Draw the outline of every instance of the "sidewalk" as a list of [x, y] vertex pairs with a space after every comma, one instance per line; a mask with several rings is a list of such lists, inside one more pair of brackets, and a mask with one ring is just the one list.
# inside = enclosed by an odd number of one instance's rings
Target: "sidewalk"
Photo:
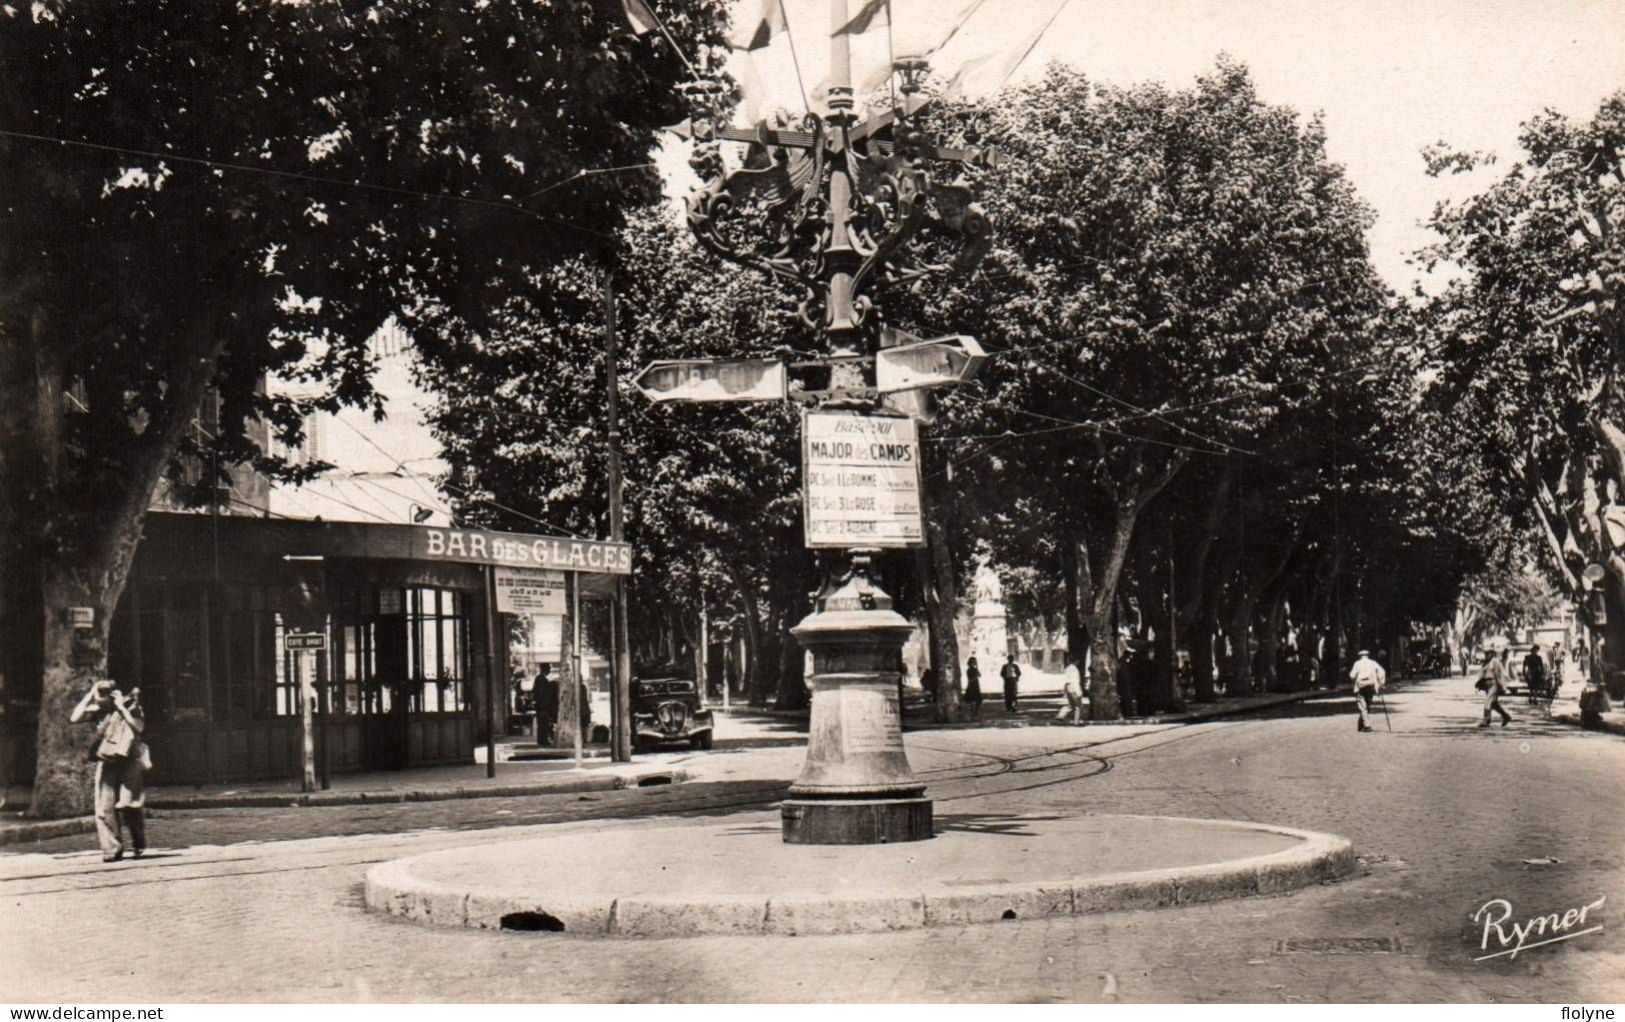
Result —
[[[582, 770], [575, 770], [573, 762], [499, 763], [496, 778], [487, 778], [484, 763], [401, 771], [348, 774], [332, 777], [330, 790], [301, 792], [299, 782], [282, 780], [207, 788], [192, 786], [152, 786], [147, 789], [146, 807], [150, 810], [185, 810], [235, 808], [379, 804], [604, 791], [682, 782], [690, 777], [687, 769], [648, 759], [632, 764], [613, 764], [603, 759], [586, 761]], [[0, 846], [92, 832], [95, 824], [90, 816], [41, 822], [9, 809], [0, 818]], [[19, 803], [26, 804], [26, 794], [14, 790]]]
[[[1553, 700], [1552, 711], [1552, 720], [1577, 727], [1582, 727], [1579, 706], [1579, 698], [1580, 686], [1566, 684], [1559, 689], [1558, 697]], [[1618, 702], [1610, 700], [1613, 708], [1608, 712], [1602, 714], [1600, 726], [1594, 730], [1625, 736], [1625, 707]]]
[[[483, 745], [476, 750], [480, 761], [461, 765], [333, 775], [329, 791], [302, 792], [296, 778], [204, 787], [148, 784], [146, 808], [160, 810], [185, 810], [378, 804], [596, 792], [684, 782], [694, 776], [705, 754], [682, 750], [639, 755], [630, 764], [611, 764], [603, 747], [587, 747], [582, 769], [577, 771], [573, 760], [507, 760], [501, 746], [528, 743], [528, 736], [518, 735], [501, 739], [495, 778], [487, 778]], [[781, 748], [797, 753], [805, 742], [804, 731], [781, 719], [761, 719], [747, 712], [718, 717], [716, 748], [720, 752]], [[37, 820], [24, 815], [31, 793], [26, 789], [8, 789], [6, 806], [0, 810], [0, 847], [94, 832], [94, 820], [89, 816], [55, 820]]]

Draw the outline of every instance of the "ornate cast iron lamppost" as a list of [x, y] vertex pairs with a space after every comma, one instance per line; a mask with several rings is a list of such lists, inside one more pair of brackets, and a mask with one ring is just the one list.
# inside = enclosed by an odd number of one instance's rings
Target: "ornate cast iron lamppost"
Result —
[[[925, 103], [918, 94], [928, 68], [924, 59], [895, 60], [902, 101], [899, 108], [859, 118], [850, 82], [847, 0], [831, 0], [831, 74], [827, 117], [809, 112], [796, 127], [718, 128], [715, 107], [721, 86], [714, 82], [689, 83], [695, 151], [691, 162], [704, 184], [689, 200], [689, 223], [698, 240], [715, 254], [794, 283], [804, 291], [801, 319], [826, 337], [831, 379], [819, 408], [848, 410], [857, 417], [883, 418], [872, 377], [879, 318], [865, 288], [876, 280], [912, 281], [940, 271], [972, 269], [992, 242], [990, 226], [963, 181], [939, 182], [926, 168], [933, 163], [989, 165], [992, 152], [935, 148], [925, 142], [912, 120]], [[808, 758], [782, 809], [785, 842], [814, 844], [859, 844], [917, 840], [932, 837], [931, 804], [909, 766], [902, 742], [897, 667], [911, 627], [870, 577], [874, 549], [853, 548], [846, 564], [827, 571], [812, 613], [791, 631], [814, 656]], [[919, 243], [935, 231], [959, 236], [959, 252], [950, 264], [928, 262]], [[750, 143], [743, 167], [727, 173], [719, 148], [724, 140]]]

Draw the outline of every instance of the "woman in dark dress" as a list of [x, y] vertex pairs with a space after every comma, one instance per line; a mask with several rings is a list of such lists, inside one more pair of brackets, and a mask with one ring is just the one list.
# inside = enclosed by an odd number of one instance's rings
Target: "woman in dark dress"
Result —
[[966, 669], [966, 686], [964, 696], [965, 703], [969, 706], [972, 716], [978, 718], [983, 699], [983, 695], [980, 685], [980, 672], [977, 659], [974, 655], [969, 658]]

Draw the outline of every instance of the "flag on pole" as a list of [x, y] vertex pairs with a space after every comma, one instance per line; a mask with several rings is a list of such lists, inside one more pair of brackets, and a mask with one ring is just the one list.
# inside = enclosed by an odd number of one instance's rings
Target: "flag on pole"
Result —
[[781, 0], [762, 0], [759, 15], [754, 19], [739, 23], [729, 38], [730, 47], [738, 50], [751, 51], [767, 47], [775, 35], [788, 30]]
[[623, 11], [629, 22], [634, 33], [640, 36], [656, 30], [658, 26], [658, 22], [653, 13], [642, 0], [621, 0]]
[[896, 48], [899, 56], [931, 56], [953, 39], [986, 0], [961, 0], [955, 7], [951, 18], [934, 17], [922, 20], [928, 22], [917, 26], [900, 23], [896, 29]]
[[988, 53], [966, 60], [952, 76], [943, 93], [944, 98], [950, 100], [958, 99], [970, 94], [984, 94], [997, 91], [1014, 73], [1026, 58], [1035, 48], [1054, 20], [1053, 15], [1050, 20], [1013, 47]]
[[888, 25], [890, 0], [866, 0], [858, 13], [843, 26], [835, 31], [834, 35], [856, 35], [866, 32], [875, 27]]

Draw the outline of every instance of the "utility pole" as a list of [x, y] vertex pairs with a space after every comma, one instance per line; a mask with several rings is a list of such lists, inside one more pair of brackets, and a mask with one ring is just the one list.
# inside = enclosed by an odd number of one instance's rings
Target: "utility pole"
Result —
[[[610, 630], [613, 662], [611, 670], [611, 752], [613, 762], [629, 762], [631, 758], [630, 658], [627, 583], [623, 575], [616, 578]], [[606, 271], [604, 281], [606, 370], [608, 383], [607, 406], [607, 447], [608, 451], [610, 539], [618, 543], [624, 541], [620, 439], [618, 419], [618, 373], [614, 279], [611, 271]]]
[[501, 625], [501, 618], [497, 606], [497, 591], [495, 583], [495, 566], [486, 566], [481, 578], [485, 589], [486, 613], [486, 697], [486, 774], [488, 778], [496, 777], [496, 733], [500, 717], [497, 707], [499, 688], [497, 682], [498, 672], [506, 662], [506, 630]]
[[316, 789], [315, 745], [313, 715], [316, 688], [304, 677], [303, 665], [304, 655], [303, 650], [291, 652], [294, 676], [300, 700], [302, 733], [302, 791], [309, 792]]

